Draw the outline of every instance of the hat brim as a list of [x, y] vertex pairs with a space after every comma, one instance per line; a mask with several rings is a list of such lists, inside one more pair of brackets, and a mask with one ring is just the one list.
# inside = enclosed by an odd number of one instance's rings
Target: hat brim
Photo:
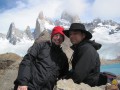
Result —
[[87, 39], [91, 39], [92, 38], [92, 34], [89, 32], [85, 30], [76, 29], [74, 30], [64, 30], [63, 32], [69, 39], [69, 34], [71, 31], [75, 31], [73, 32], [78, 31], [85, 33], [86, 35], [85, 39], [86, 38]]

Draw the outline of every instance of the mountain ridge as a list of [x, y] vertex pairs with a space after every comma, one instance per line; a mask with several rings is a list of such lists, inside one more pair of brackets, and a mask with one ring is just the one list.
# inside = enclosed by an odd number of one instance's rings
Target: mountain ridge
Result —
[[[39, 37], [42, 38], [38, 40], [50, 39], [50, 34], [53, 27], [57, 25], [62, 26], [66, 29], [68, 29], [71, 23], [81, 23], [80, 19], [77, 15], [73, 16], [74, 15], [69, 15], [69, 13], [65, 12], [62, 13], [60, 19], [53, 20], [44, 16], [43, 12], [41, 11], [38, 16], [36, 20], [36, 25], [34, 31], [31, 32], [31, 30], [29, 26], [23, 31], [21, 31], [17, 28], [16, 28], [14, 23], [11, 23], [7, 34], [8, 35], [0, 34], [0, 38], [2, 41], [6, 41], [8, 40], [10, 44], [17, 46], [18, 45], [23, 43], [20, 42], [27, 43], [24, 45], [27, 45], [28, 40], [30, 44], [31, 41], [32, 42], [39, 38]], [[111, 59], [119, 58], [120, 56], [120, 50], [117, 48], [120, 48], [120, 24], [114, 21], [110, 20], [102, 20], [98, 18], [96, 18], [91, 22], [87, 23], [83, 23], [85, 26], [87, 30], [91, 32], [93, 36], [92, 40], [97, 40], [95, 41], [102, 44], [102, 48], [98, 51], [100, 54], [102, 58]], [[66, 52], [70, 50], [71, 49], [67, 49], [64, 47], [69, 47], [71, 45], [68, 41], [70, 40], [68, 39], [66, 39], [65, 42], [67, 42], [63, 44], [64, 48]], [[68, 42], [69, 46], [67, 45]], [[31, 43], [31, 44], [29, 46], [33, 44]], [[5, 40], [2, 39], [4, 38]]]

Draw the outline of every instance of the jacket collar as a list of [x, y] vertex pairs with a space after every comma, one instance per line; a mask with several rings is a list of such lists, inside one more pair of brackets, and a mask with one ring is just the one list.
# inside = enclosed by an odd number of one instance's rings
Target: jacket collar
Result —
[[52, 42], [51, 41], [50, 45], [52, 49], [53, 50], [57, 51], [61, 51], [62, 49], [61, 45], [56, 45]]
[[87, 42], [89, 40], [84, 40], [80, 42], [80, 43], [72, 45], [70, 48], [75, 51], [77, 49], [78, 49], [79, 46], [81, 46]]

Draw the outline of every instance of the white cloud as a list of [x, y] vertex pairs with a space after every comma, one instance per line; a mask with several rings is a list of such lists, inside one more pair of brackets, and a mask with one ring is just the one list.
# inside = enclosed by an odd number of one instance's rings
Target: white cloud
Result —
[[120, 9], [119, 11], [120, 5], [120, 0], [95, 0], [95, 2], [93, 4], [92, 9], [93, 11], [92, 12], [95, 17], [100, 17], [104, 19], [111, 19], [120, 18]]
[[[50, 3], [50, 2], [43, 3], [39, 2], [39, 0], [33, 1], [35, 0], [30, 0], [30, 3], [29, 1], [27, 7], [24, 3], [20, 2], [17, 2], [18, 6], [12, 9], [6, 11], [0, 14], [0, 31], [1, 33], [5, 33], [6, 34], [9, 28], [10, 23], [13, 22], [14, 22], [16, 27], [22, 30], [25, 30], [28, 24], [31, 28], [35, 28], [35, 23], [39, 13], [42, 10], [44, 12], [45, 16], [53, 18], [53, 17], [57, 16], [56, 12], [58, 11], [56, 10], [59, 6], [59, 4], [58, 0]], [[37, 1], [37, 3], [35, 2]]]
[[[24, 40], [26, 41], [22, 40], [22, 42], [18, 43], [16, 44], [18, 45], [14, 45], [10, 44], [8, 40], [4, 39], [2, 39], [0, 38], [1, 47], [0, 48], [0, 54], [6, 53], [9, 52], [15, 53], [21, 56], [24, 56], [27, 52], [28, 48], [31, 47], [34, 41]], [[4, 47], [3, 48], [3, 46], [4, 46]]]
[[60, 6], [64, 9], [62, 10], [67, 10], [69, 13], [74, 14], [79, 14], [81, 16], [86, 10], [88, 5], [86, 1], [85, 3], [85, 0], [65, 0], [62, 4], [62, 6]]
[[91, 19], [91, 18], [93, 19], [97, 17], [99, 17], [103, 19], [113, 19], [120, 18], [120, 10], [119, 12], [120, 4], [119, 6], [120, 0], [96, 0], [92, 3], [86, 1], [88, 0], [27, 0], [27, 3], [23, 3], [22, 1], [17, 1], [17, 7], [7, 10], [0, 14], [0, 33], [4, 33], [6, 34], [9, 28], [10, 23], [13, 22], [14, 22], [16, 27], [22, 30], [25, 30], [28, 25], [32, 28], [35, 28], [35, 23], [39, 13], [42, 10], [45, 16], [53, 18], [60, 18], [61, 12], [65, 10], [72, 14], [77, 14], [79, 15], [81, 20], [83, 21], [87, 21]]

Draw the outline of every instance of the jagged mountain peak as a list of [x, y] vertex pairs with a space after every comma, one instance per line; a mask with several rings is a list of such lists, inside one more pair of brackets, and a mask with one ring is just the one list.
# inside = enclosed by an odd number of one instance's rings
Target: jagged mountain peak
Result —
[[73, 20], [72, 23], [80, 23], [81, 22], [79, 17], [80, 16], [77, 15], [73, 16]]
[[103, 25], [108, 25], [113, 26], [117, 25], [115, 26], [119, 26], [120, 25], [116, 22], [112, 20], [102, 20], [99, 18], [94, 19], [91, 23], [94, 23], [92, 24], [97, 25], [100, 23]]
[[107, 25], [105, 24], [113, 26], [118, 25], [118, 23], [112, 20], [104, 20], [103, 23], [103, 25]]
[[34, 33], [34, 39], [38, 38], [40, 34], [44, 29], [44, 21], [42, 21], [39, 19], [37, 19], [36, 21], [36, 25], [33, 35]]
[[73, 15], [66, 11], [63, 11], [61, 16], [61, 20], [62, 19], [69, 21], [71, 23], [79, 23], [80, 21], [80, 19], [78, 15]]
[[[72, 15], [67, 12], [64, 11], [61, 15], [61, 18], [53, 21], [52, 19], [48, 18], [45, 17], [42, 11], [41, 11], [38, 16], [36, 22], [36, 26], [32, 34], [30, 28], [28, 25], [24, 31], [21, 31], [15, 27], [15, 24], [13, 23], [10, 24], [9, 30], [6, 36], [10, 43], [14, 44], [20, 44], [16, 42], [22, 42], [20, 43], [26, 42], [30, 40], [32, 41], [31, 39], [40, 41], [43, 40], [50, 40], [50, 33], [53, 27], [57, 25], [63, 26], [65, 28], [69, 28], [70, 24], [74, 22], [79, 23], [80, 21], [80, 19], [78, 15]], [[106, 20], [104, 21], [99, 18], [97, 18], [92, 21], [93, 22], [85, 23], [86, 29], [90, 31], [92, 33], [93, 37], [92, 39], [94, 39], [104, 45], [103, 46], [101, 49], [102, 49], [100, 53], [105, 53], [106, 55], [106, 50], [111, 51], [110, 50], [115, 52], [116, 49], [118, 55], [119, 51], [120, 53], [119, 49], [118, 52], [117, 50], [120, 46], [120, 42], [119, 44], [120, 38], [119, 39], [120, 31], [120, 24], [117, 23], [111, 20]], [[70, 51], [67, 48], [69, 44], [67, 39], [64, 40], [66, 40], [65, 42], [66, 44], [63, 43], [64, 47], [65, 45], [66, 52]], [[108, 53], [107, 51], [108, 55], [114, 54], [112, 52]], [[118, 47], [115, 49], [114, 51], [114, 47]], [[3, 36], [1, 33], [0, 36]], [[108, 49], [108, 47], [110, 47], [109, 50]]]
[[34, 31], [33, 34], [34, 35], [34, 39], [38, 38], [42, 31], [46, 30], [44, 29], [48, 29], [48, 30], [52, 28], [54, 25], [53, 21], [49, 18], [44, 17], [42, 10], [39, 15], [39, 19], [38, 17], [36, 21], [36, 26]]
[[0, 34], [0, 38], [5, 39], [6, 37], [6, 35], [1, 33]]
[[97, 19], [94, 19], [92, 23], [95, 25], [99, 25], [97, 24], [102, 23], [102, 20], [99, 18], [95, 18]]
[[25, 37], [31, 40], [33, 40], [34, 39], [31, 31], [29, 26], [28, 25], [25, 31]]
[[14, 23], [12, 22], [10, 25], [8, 32], [6, 38], [7, 36], [7, 39], [11, 38], [13, 33], [14, 35], [16, 30], [17, 30]]
[[12, 30], [16, 28], [14, 23], [12, 22], [10, 25], [9, 30]]
[[68, 11], [63, 11], [61, 15], [61, 18], [55, 21], [55, 25], [65, 26], [63, 27], [68, 28], [69, 27], [71, 23], [80, 23], [80, 19], [78, 15], [74, 15], [67, 12]]
[[14, 45], [18, 42], [20, 42], [20, 39], [24, 37], [22, 35], [22, 31], [20, 31], [20, 30], [16, 28], [14, 23], [11, 23], [8, 31], [7, 36], [6, 36], [10, 43], [12, 43]]
[[15, 25], [13, 21], [10, 25], [10, 26], [15, 27]]
[[30, 30], [30, 26], [27, 26], [26, 31]]
[[22, 31], [16, 28], [14, 23], [11, 23], [6, 37], [9, 41], [11, 44], [16, 45], [16, 43], [21, 42], [23, 38], [25, 41], [25, 39], [29, 40], [33, 40], [33, 38], [32, 34], [30, 30], [30, 28], [28, 25], [25, 31]]
[[72, 22], [71, 18], [72, 20], [72, 17], [68, 12], [64, 11], [63, 12], [61, 16], [61, 19], [64, 19], [69, 21]]
[[49, 40], [50, 40], [50, 33], [46, 30], [44, 30], [44, 31], [40, 33], [39, 37], [35, 39], [35, 42], [40, 42], [46, 40], [44, 41]]
[[42, 19], [41, 20], [45, 19], [43, 12], [44, 11], [41, 11], [38, 16], [38, 19]]

